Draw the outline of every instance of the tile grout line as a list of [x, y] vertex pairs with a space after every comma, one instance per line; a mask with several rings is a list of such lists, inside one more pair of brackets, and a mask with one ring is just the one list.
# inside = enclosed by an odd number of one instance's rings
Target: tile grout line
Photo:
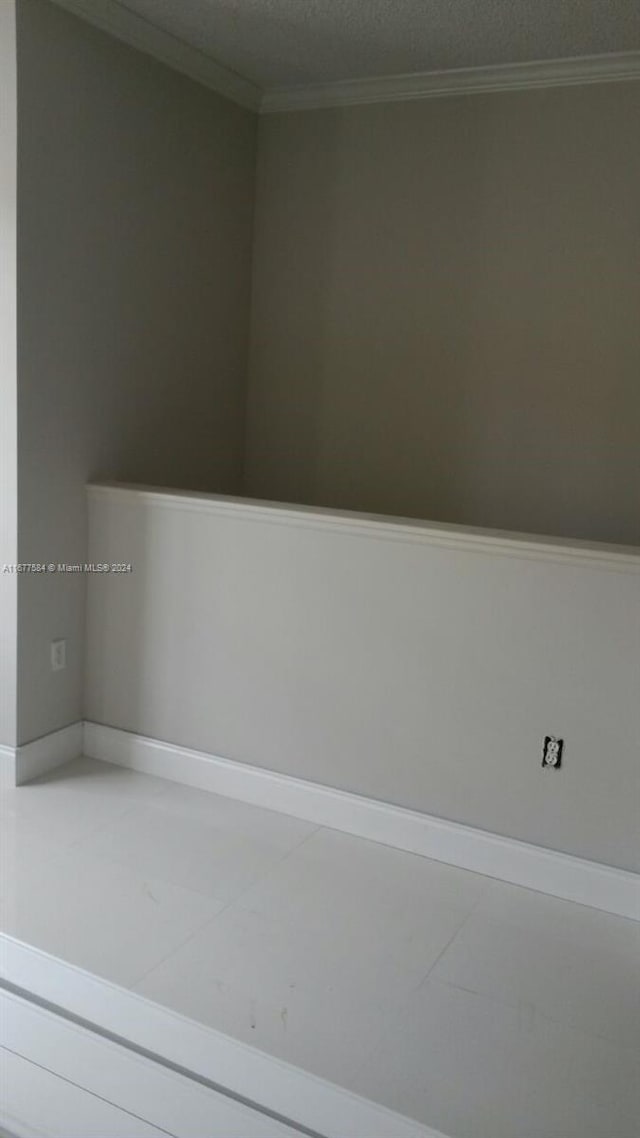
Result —
[[[425, 974], [412, 991], [415, 995], [423, 987], [434, 969], [448, 951], [467, 924], [477, 913], [486, 895], [490, 891], [493, 879], [486, 878], [487, 884], [485, 888], [471, 905], [458, 927], [432, 963]], [[474, 871], [463, 871], [470, 873]]]
[[441, 980], [436, 982], [446, 987], [478, 998], [487, 1002], [493, 1002], [516, 1011], [526, 1005], [531, 1008], [535, 1019], [551, 1024], [566, 1031], [570, 1031], [588, 1039], [594, 1039], [604, 1043], [614, 1049], [629, 1053], [640, 1058], [640, 1046], [615, 1040], [601, 1032], [589, 1030], [585, 1027], [564, 1019], [557, 1018], [541, 1010], [534, 1001], [530, 1000], [507, 999], [493, 992], [483, 992], [449, 980]]
[[276, 872], [293, 854], [298, 852], [302, 847], [324, 827], [318, 825], [314, 830], [303, 838], [294, 846], [290, 849], [284, 852], [269, 868], [263, 876], [260, 875], [245, 886], [240, 891], [236, 896], [225, 903], [224, 908], [215, 916], [219, 916], [233, 906], [237, 905], [241, 910], [248, 911], [240, 903], [243, 897], [260, 883], [262, 883], [272, 874]]
[[457, 929], [429, 967], [427, 971], [413, 990], [414, 995], [423, 988], [434, 969], [448, 951], [473, 915], [473, 910], [465, 916]]
[[[165, 964], [173, 956], [178, 952], [183, 950], [197, 935], [203, 933], [231, 908], [239, 902], [240, 898], [258, 883], [255, 879], [235, 897], [225, 902], [220, 910], [210, 917], [198, 928], [194, 930], [178, 945], [173, 948], [160, 960], [156, 962], [129, 986], [130, 990], [136, 991], [138, 986], [158, 968]], [[285, 852], [282, 856], [266, 873], [265, 878], [286, 860], [290, 855], [298, 850], [316, 833], [323, 828], [319, 826], [306, 836], [290, 850]], [[196, 890], [192, 891], [213, 901], [218, 899], [208, 894], [203, 894]]]

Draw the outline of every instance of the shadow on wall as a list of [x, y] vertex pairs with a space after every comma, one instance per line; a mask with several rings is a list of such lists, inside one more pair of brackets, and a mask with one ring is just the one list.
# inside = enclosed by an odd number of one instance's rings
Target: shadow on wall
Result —
[[638, 322], [640, 219], [634, 203], [640, 190], [640, 158], [629, 132], [640, 111], [639, 85], [600, 86], [265, 116], [260, 124], [245, 491], [261, 497], [591, 539], [640, 543], [638, 451], [640, 447], [640, 332]]

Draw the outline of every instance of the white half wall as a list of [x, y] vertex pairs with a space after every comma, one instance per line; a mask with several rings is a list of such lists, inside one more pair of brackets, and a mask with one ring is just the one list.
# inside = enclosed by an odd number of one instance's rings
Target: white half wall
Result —
[[[640, 557], [635, 550], [195, 494], [117, 486], [90, 487], [90, 562], [131, 563], [132, 572], [90, 574], [85, 715], [91, 721], [334, 787], [621, 868], [638, 869], [638, 803], [640, 799]], [[546, 733], [566, 740], [561, 770], [542, 770], [541, 747]]]
[[4, 0], [0, 5], [0, 743], [13, 748], [16, 741], [16, 673], [17, 577], [4, 571], [4, 565], [17, 562], [17, 421], [16, 300], [16, 235], [17, 213], [16, 178], [17, 156], [16, 61], [15, 0]]

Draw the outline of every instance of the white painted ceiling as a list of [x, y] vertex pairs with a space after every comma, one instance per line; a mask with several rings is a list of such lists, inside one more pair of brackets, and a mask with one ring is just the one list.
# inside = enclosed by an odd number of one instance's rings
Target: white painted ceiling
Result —
[[121, 7], [140, 16], [262, 88], [268, 89], [401, 74], [633, 51], [640, 49], [640, 0], [117, 0]]

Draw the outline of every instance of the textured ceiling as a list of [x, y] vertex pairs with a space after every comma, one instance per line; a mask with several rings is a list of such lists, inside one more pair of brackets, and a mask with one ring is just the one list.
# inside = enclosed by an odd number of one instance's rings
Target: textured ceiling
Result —
[[207, 54], [211, 58], [261, 87], [270, 88], [438, 70], [640, 50], [640, 0], [117, 0], [124, 7]]

